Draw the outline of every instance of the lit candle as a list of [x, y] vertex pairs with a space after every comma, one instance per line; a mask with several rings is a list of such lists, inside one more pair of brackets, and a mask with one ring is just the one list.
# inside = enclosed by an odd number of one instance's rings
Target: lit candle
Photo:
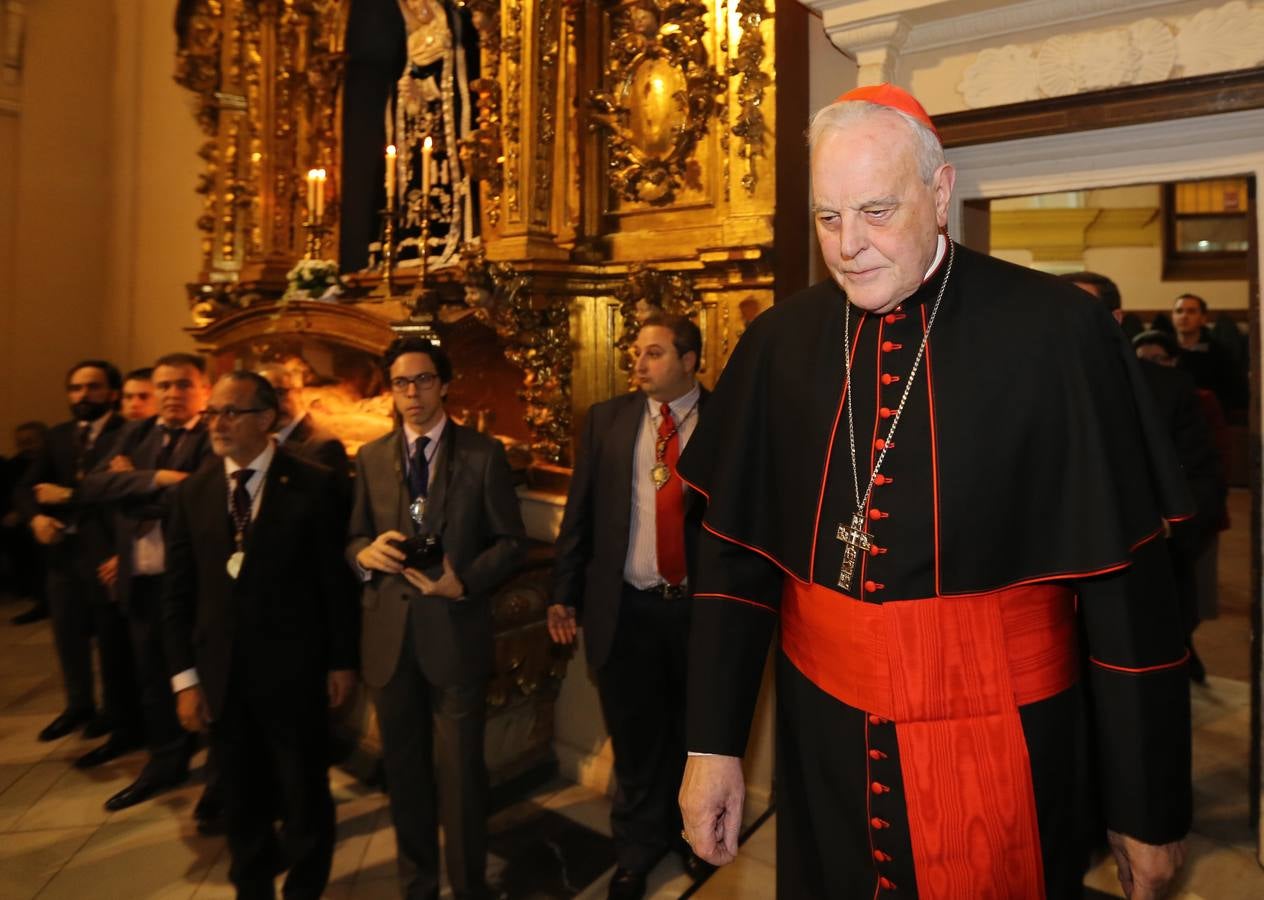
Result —
[[307, 174], [306, 178], [307, 182], [307, 199], [306, 208], [309, 222], [314, 220], [316, 204], [316, 190], [317, 170], [311, 168]]
[[429, 197], [431, 182], [431, 162], [433, 142], [431, 137], [427, 136], [424, 141], [423, 145], [422, 164], [422, 186], [423, 202], [426, 206], [428, 217]]
[[396, 186], [396, 170], [397, 150], [395, 145], [389, 145], [386, 149], [385, 187], [386, 195], [386, 205], [388, 210], [394, 210]]
[[326, 170], [322, 169], [316, 169], [315, 221], [318, 223], [323, 223], [324, 212], [325, 194]]

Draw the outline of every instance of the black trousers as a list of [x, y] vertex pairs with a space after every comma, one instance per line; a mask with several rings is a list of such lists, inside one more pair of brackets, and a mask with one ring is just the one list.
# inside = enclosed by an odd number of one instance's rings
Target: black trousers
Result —
[[182, 777], [187, 771], [191, 746], [190, 736], [179, 723], [163, 643], [160, 605], [163, 576], [135, 576], [131, 579], [127, 618], [135, 660], [144, 724], [144, 737], [151, 756], [145, 770], [156, 777], [167, 779]]
[[400, 871], [406, 900], [435, 900], [439, 895], [438, 825], [443, 824], [448, 877], [456, 897], [479, 893], [485, 888], [488, 800], [484, 749], [486, 682], [442, 686], [429, 683], [419, 665], [410, 621], [406, 624], [398, 667], [388, 684], [372, 692], [382, 738], [383, 760], [392, 817], [396, 833]]
[[103, 710], [115, 735], [138, 739], [144, 734], [144, 721], [141, 698], [141, 689], [137, 675], [128, 623], [117, 602], [97, 583], [93, 593], [92, 614], [96, 633], [102, 685]]
[[[331, 867], [336, 828], [334, 806], [328, 782], [327, 699], [323, 673], [316, 672], [300, 689], [280, 695], [273, 684], [251, 677], [249, 665], [235, 661], [224, 708], [210, 729], [211, 745], [221, 768], [223, 809], [231, 858], [229, 874], [241, 900], [274, 897], [273, 878], [283, 868], [288, 868], [283, 894], [287, 899], [318, 900], [326, 887]], [[274, 824], [279, 799], [282, 825], [279, 839]]]
[[680, 840], [681, 818], [677, 799], [686, 759], [685, 706], [689, 609], [688, 599], [666, 599], [658, 592], [646, 592], [624, 584], [616, 629], [609, 657], [596, 676], [603, 716], [612, 741], [617, 789], [610, 817], [619, 866], [634, 872], [645, 873]]
[[[75, 561], [73, 547], [66, 547], [50, 565], [47, 572], [46, 591], [56, 651], [63, 678], [67, 711], [92, 713], [95, 709], [94, 680], [92, 664], [91, 640], [93, 628], [93, 595], [100, 586], [85, 581]], [[65, 540], [73, 542], [75, 537], [71, 536]]]

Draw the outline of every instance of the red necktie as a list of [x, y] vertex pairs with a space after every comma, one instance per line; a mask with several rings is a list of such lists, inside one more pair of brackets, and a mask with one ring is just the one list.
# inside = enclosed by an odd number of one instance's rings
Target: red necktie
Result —
[[679, 441], [678, 430], [673, 422], [670, 407], [665, 402], [661, 407], [661, 420], [657, 439], [664, 444], [662, 461], [670, 471], [669, 480], [656, 490], [656, 544], [659, 573], [669, 585], [680, 585], [685, 579], [687, 573], [684, 542], [684, 506], [683, 485], [675, 470], [679, 455]]

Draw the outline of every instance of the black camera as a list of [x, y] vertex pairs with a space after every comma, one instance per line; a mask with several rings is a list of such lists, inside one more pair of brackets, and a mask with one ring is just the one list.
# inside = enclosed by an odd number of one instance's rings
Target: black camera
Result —
[[405, 567], [419, 571], [428, 578], [437, 579], [442, 576], [444, 551], [441, 539], [438, 534], [414, 535], [404, 540], [393, 540], [392, 545], [406, 554]]

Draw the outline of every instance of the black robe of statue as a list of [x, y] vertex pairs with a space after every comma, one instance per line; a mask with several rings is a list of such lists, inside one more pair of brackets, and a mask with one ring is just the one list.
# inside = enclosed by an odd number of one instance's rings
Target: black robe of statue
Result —
[[[1180, 519], [1193, 512], [1174, 452], [1154, 411], [1130, 345], [1104, 308], [1074, 285], [955, 246], [948, 284], [922, 361], [865, 516], [878, 549], [863, 559], [848, 595], [872, 603], [980, 593], [1022, 584], [1062, 580], [1077, 592], [1083, 678], [1073, 689], [1019, 709], [1030, 762], [1048, 897], [1079, 897], [1085, 835], [1099, 811], [1110, 828], [1156, 844], [1183, 837], [1191, 817], [1189, 702], [1183, 638], [1163, 534], [1163, 518]], [[683, 478], [709, 497], [695, 591], [689, 682], [689, 749], [741, 756], [786, 577], [836, 588], [844, 548], [833, 535], [855, 510], [844, 388], [844, 294], [828, 281], [796, 294], [755, 320], [735, 350], [679, 466]], [[917, 897], [895, 734], [865, 726], [865, 713], [828, 696], [778, 653], [778, 888], [780, 898]], [[853, 310], [853, 416], [861, 495], [903, 390], [948, 264], [946, 258], [920, 289], [885, 317]], [[869, 797], [869, 777], [897, 787], [882, 797]], [[882, 751], [881, 763], [864, 763], [872, 750]]]

